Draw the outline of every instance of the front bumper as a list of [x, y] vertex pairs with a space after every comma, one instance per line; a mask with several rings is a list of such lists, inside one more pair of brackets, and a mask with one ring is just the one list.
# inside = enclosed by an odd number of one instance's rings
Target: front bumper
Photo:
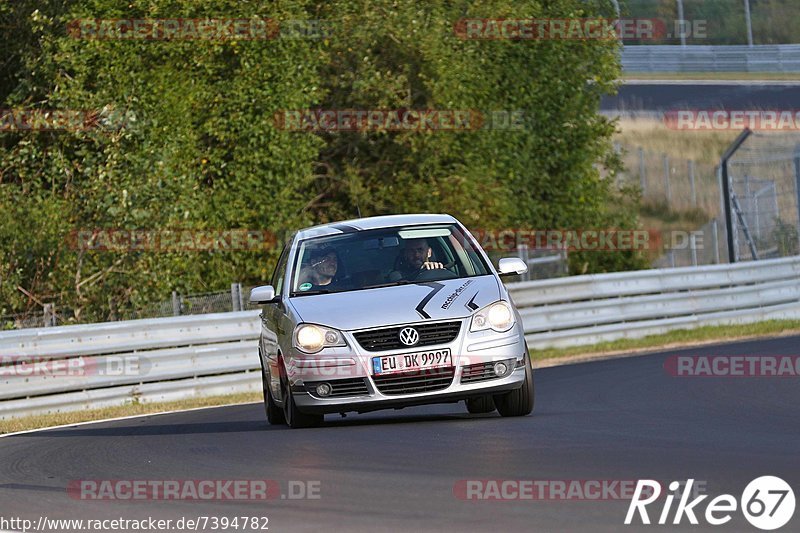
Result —
[[[420, 405], [456, 402], [481, 395], [502, 393], [521, 388], [525, 379], [525, 365], [530, 364], [525, 353], [524, 335], [519, 324], [506, 333], [486, 332], [469, 333], [466, 319], [457, 338], [447, 345], [427, 346], [423, 350], [450, 349], [453, 356], [452, 378], [448, 382], [440, 376], [430, 379], [438, 379], [437, 390], [411, 393], [386, 393], [386, 387], [377, 385], [372, 368], [372, 357], [404, 354], [414, 350], [396, 350], [369, 352], [362, 349], [349, 332], [344, 332], [349, 347], [331, 348], [313, 356], [297, 354], [295, 361], [290, 362], [291, 370], [289, 377], [294, 402], [302, 412], [312, 413], [363, 412]], [[487, 374], [476, 380], [468, 375], [474, 375], [475, 368], [485, 364], [488, 369], [497, 361], [505, 361], [512, 370], [502, 377]], [[343, 384], [344, 395], [321, 397], [314, 390], [319, 383], [329, 383], [335, 391], [338, 383]], [[420, 383], [424, 377], [414, 380]]]

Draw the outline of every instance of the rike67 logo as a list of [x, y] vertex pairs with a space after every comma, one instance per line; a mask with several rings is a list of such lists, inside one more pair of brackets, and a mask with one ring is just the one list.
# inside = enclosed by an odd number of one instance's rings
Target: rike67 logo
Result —
[[[689, 479], [684, 485], [675, 480], [669, 484], [669, 490], [673, 493], [683, 486], [671, 523], [678, 526], [685, 517], [690, 524], [698, 525], [698, 514], [710, 525], [722, 525], [728, 523], [739, 506], [747, 521], [753, 526], [762, 530], [775, 530], [787, 524], [794, 514], [796, 501], [793, 490], [783, 479], [773, 476], [762, 476], [751, 481], [745, 488], [739, 501], [733, 495], [723, 494], [708, 501], [704, 513], [700, 513], [700, 504], [709, 496], [700, 494], [690, 501], [694, 479]], [[637, 511], [642, 524], [651, 524], [647, 506], [659, 500], [661, 493], [661, 484], [654, 480], [639, 480], [627, 512], [624, 523], [628, 525], [632, 524]], [[656, 524], [664, 525], [668, 523], [676, 494], [668, 494], [664, 500], [663, 507]]]

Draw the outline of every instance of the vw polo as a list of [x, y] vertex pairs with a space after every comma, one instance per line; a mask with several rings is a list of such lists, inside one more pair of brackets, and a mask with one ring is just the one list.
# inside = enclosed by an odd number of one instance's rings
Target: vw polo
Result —
[[319, 424], [325, 414], [369, 411], [437, 403], [465, 402], [469, 413], [499, 412], [503, 416], [523, 416], [531, 413], [534, 403], [533, 374], [519, 314], [501, 280], [501, 276], [525, 273], [527, 266], [520, 258], [502, 258], [495, 269], [476, 240], [456, 219], [448, 215], [396, 215], [357, 219], [298, 230], [289, 240], [278, 261], [271, 284], [251, 289], [250, 301], [262, 305], [259, 347], [266, 415], [270, 423], [302, 428]]

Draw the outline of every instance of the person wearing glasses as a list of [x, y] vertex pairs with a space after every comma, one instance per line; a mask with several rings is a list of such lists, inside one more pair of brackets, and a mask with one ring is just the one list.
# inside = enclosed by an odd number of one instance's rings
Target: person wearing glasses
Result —
[[341, 290], [343, 287], [336, 276], [339, 270], [339, 260], [337, 252], [332, 248], [326, 247], [311, 251], [309, 258], [309, 263], [301, 269], [300, 276], [300, 283], [298, 287], [299, 292], [321, 291], [323, 292]]

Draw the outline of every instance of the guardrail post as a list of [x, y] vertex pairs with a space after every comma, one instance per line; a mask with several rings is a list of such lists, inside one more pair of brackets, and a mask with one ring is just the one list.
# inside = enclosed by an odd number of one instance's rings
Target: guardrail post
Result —
[[232, 311], [243, 311], [243, 302], [241, 288], [241, 284], [237, 282], [231, 284]]
[[718, 227], [718, 222], [715, 217], [712, 221], [712, 237], [714, 257], [714, 264], [720, 264], [719, 242]]
[[176, 291], [172, 291], [172, 298], [173, 316], [177, 316], [181, 315], [181, 299], [179, 295], [178, 295]]
[[48, 303], [43, 306], [44, 323], [44, 327], [52, 327], [56, 326], [56, 320], [54, 304]]

